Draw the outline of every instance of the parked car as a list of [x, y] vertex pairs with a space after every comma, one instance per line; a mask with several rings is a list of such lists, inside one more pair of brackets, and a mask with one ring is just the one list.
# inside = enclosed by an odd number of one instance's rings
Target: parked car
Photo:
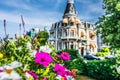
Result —
[[116, 57], [112, 55], [111, 55], [104, 58], [107, 59], [111, 59]]
[[100, 60], [100, 58], [91, 54], [88, 54], [83, 57], [87, 60]]

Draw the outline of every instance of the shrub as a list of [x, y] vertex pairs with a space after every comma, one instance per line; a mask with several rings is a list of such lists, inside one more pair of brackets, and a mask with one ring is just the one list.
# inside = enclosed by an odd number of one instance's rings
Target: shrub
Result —
[[116, 61], [115, 63], [115, 59], [111, 59], [109, 60], [101, 60], [103, 61], [98, 60], [88, 61], [86, 65], [86, 68], [85, 75], [87, 75], [98, 80], [120, 80], [120, 75], [117, 73], [115, 65]]
[[106, 47], [103, 47], [101, 50], [101, 52], [105, 52], [109, 53], [110, 51], [110, 49]]
[[109, 53], [105, 52], [98, 52], [97, 51], [96, 56], [103, 57], [105, 57], [109, 55]]
[[103, 57], [107, 57], [110, 53], [110, 52], [109, 48], [105, 47], [103, 47], [100, 52], [98, 52], [97, 51], [96, 56]]
[[83, 74], [85, 70], [85, 63], [83, 58], [81, 57], [77, 58], [73, 60], [67, 61], [64, 62], [66, 67], [70, 70], [77, 69], [77, 74]]

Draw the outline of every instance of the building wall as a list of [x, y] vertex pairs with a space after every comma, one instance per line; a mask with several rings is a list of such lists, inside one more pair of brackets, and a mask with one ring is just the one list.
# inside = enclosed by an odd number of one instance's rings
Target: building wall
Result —
[[[97, 51], [97, 38], [96, 33], [94, 29], [95, 25], [91, 24], [93, 23], [81, 22], [81, 24], [79, 25], [75, 25], [77, 24], [70, 25], [69, 23], [67, 24], [63, 24], [62, 21], [60, 21], [58, 22], [53, 24], [50, 31], [50, 38], [51, 40], [49, 41], [53, 41], [55, 45], [55, 49], [58, 50], [64, 49], [68, 48], [66, 49], [71, 49], [73, 48], [78, 50], [81, 55], [85, 55], [87, 51], [89, 51], [93, 54], [95, 54]], [[96, 34], [92, 37], [90, 37], [90, 32], [92, 32]], [[92, 46], [92, 44], [94, 45], [96, 46]]]

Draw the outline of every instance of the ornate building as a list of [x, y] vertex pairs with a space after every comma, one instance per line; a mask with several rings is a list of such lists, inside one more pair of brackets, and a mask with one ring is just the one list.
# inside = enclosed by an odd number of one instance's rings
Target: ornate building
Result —
[[60, 21], [52, 24], [52, 26], [50, 30], [50, 37], [49, 41], [55, 44], [54, 45], [54, 46], [56, 50], [67, 49], [65, 48], [70, 49], [77, 49], [81, 55], [85, 55], [88, 50], [93, 54], [95, 54], [97, 51], [97, 37], [95, 33], [95, 25], [91, 23], [87, 22], [84, 22], [79, 20], [77, 12], [74, 5], [74, 0], [68, 0], [67, 3], [67, 5], [63, 16], [63, 20]]

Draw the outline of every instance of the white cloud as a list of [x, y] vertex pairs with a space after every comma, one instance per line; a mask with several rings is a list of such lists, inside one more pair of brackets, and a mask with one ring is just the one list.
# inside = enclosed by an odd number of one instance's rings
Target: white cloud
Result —
[[[32, 13], [34, 14], [30, 13], [29, 14], [27, 13], [23, 15], [23, 16], [25, 23], [25, 24], [34, 25], [50, 26], [53, 24], [51, 23], [53, 23], [60, 20], [61, 14], [56, 12], [50, 12], [44, 11], [42, 12], [36, 12], [36, 14]], [[1, 20], [5, 19], [9, 22], [18, 23], [18, 25], [21, 21], [21, 18], [19, 14], [15, 13], [11, 13], [0, 11], [0, 16], [1, 14], [0, 19]]]
[[[1, 1], [1, 3], [7, 6], [19, 9], [30, 10], [34, 9], [32, 8], [34, 7], [27, 5], [29, 4], [25, 4], [25, 2], [21, 0], [3, 0], [5, 1]], [[28, 1], [30, 0], [26, 0]]]
[[[97, 21], [98, 16], [101, 16], [102, 14], [104, 14], [104, 10], [102, 9], [102, 0], [98, 0], [94, 2], [93, 0], [76, 0], [76, 2], [78, 2], [80, 6], [81, 4], [85, 6], [82, 6], [82, 8], [84, 10], [80, 11], [79, 16], [80, 16], [80, 19], [85, 20], [85, 21], [91, 21], [91, 22], [93, 21], [94, 22]], [[97, 2], [98, 1], [98, 2]], [[81, 7], [80, 8], [81, 8]], [[93, 20], [94, 20], [94, 21]]]
[[[23, 18], [25, 22], [25, 26], [27, 31], [32, 28], [35, 27], [40, 27], [38, 28], [42, 29], [46, 26], [47, 26], [46, 29], [49, 30], [52, 25], [52, 23], [59, 21], [61, 19], [57, 16], [59, 16], [62, 14], [55, 12], [37, 12], [36, 14], [28, 13], [30, 14], [25, 14], [24, 13]], [[1, 14], [0, 19], [0, 23], [3, 23], [1, 24], [0, 25], [1, 29], [0, 27], [0, 33], [1, 31], [0, 36], [2, 36], [3, 38], [4, 34], [3, 21], [5, 18], [7, 22], [7, 33], [11, 35], [9, 36], [12, 36], [13, 37], [16, 32], [19, 33], [19, 23], [21, 23], [21, 16], [18, 14], [13, 12], [11, 13], [0, 11], [0, 16]], [[40, 17], [39, 15], [40, 13]]]

